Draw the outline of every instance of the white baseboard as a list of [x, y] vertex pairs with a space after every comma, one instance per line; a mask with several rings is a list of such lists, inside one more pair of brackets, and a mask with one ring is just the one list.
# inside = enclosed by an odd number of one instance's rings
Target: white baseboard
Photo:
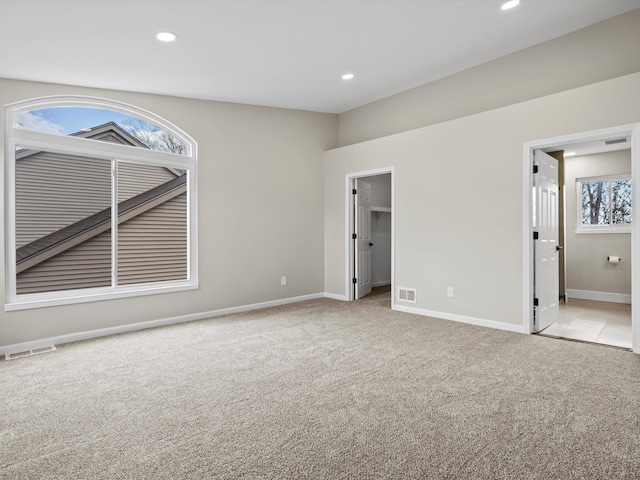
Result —
[[627, 304], [632, 304], [631, 294], [624, 294], [604, 292], [590, 291], [571, 289], [567, 289], [566, 292], [568, 298], [591, 300]]
[[349, 301], [349, 299], [346, 295], [342, 295], [325, 292], [324, 295], [325, 299], [326, 298], [343, 301]]
[[278, 306], [326, 297], [325, 293], [307, 295], [252, 304], [187, 315], [118, 326], [75, 333], [4, 346], [0, 346], [0, 355], [10, 354], [40, 348], [51, 345], [57, 345], [100, 337], [158, 327], [221, 316], [225, 315]]
[[391, 281], [390, 280], [388, 281], [384, 281], [373, 283], [372, 284], [372, 288], [377, 287], [391, 285]]
[[398, 311], [447, 320], [479, 326], [518, 333], [528, 333], [523, 325], [510, 324], [473, 317], [428, 310], [396, 304], [396, 305], [391, 308]]

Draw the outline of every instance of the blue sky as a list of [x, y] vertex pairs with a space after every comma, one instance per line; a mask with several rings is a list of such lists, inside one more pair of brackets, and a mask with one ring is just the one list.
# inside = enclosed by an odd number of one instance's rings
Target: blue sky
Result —
[[100, 109], [80, 107], [58, 107], [30, 111], [21, 113], [18, 118], [18, 125], [28, 129], [46, 132], [63, 134], [66, 135], [80, 131], [86, 128], [94, 127], [112, 121], [123, 127], [128, 121], [139, 119], [115, 111]]
[[23, 128], [41, 132], [68, 135], [111, 122], [114, 122], [141, 141], [144, 145], [153, 150], [166, 151], [182, 154], [187, 153], [187, 148], [183, 141], [178, 139], [172, 134], [139, 118], [107, 109], [80, 107], [53, 107], [18, 113], [17, 125]]

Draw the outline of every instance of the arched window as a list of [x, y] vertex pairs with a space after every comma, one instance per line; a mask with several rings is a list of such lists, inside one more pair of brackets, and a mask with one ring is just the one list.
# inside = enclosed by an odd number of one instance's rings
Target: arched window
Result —
[[6, 211], [7, 226], [6, 310], [55, 305], [187, 289], [197, 287], [197, 264], [195, 198], [196, 148], [189, 136], [164, 120], [148, 112], [117, 102], [85, 97], [55, 97], [32, 100], [7, 106]]

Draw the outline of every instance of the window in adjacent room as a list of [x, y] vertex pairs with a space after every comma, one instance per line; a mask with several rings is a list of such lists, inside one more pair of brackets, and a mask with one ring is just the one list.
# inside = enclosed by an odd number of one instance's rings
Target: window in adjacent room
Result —
[[632, 202], [632, 184], [630, 174], [582, 178], [576, 180], [576, 189], [578, 200], [578, 206], [577, 233], [622, 233], [631, 231], [632, 212], [631, 208]]
[[7, 107], [6, 219], [7, 245], [6, 310], [29, 308], [195, 288], [197, 284], [195, 217], [195, 144], [186, 134], [157, 116], [116, 102], [74, 97], [66, 97], [25, 102]]

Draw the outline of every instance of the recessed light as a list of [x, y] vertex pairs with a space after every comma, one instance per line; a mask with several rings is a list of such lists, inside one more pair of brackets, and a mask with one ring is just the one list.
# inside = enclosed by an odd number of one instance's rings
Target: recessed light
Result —
[[352, 73], [347, 73], [343, 75], [342, 74], [342, 79], [345, 80], [350, 80], [354, 78], [354, 74]]
[[172, 42], [176, 40], [177, 39], [177, 35], [171, 32], [161, 32], [156, 35], [156, 37], [159, 41], [166, 42]]
[[508, 10], [513, 8], [519, 5], [520, 1], [521, 0], [510, 0], [506, 2], [501, 6], [502, 11], [503, 10]]
[[572, 151], [568, 152], [564, 152], [564, 157], [576, 156], [576, 152]]

